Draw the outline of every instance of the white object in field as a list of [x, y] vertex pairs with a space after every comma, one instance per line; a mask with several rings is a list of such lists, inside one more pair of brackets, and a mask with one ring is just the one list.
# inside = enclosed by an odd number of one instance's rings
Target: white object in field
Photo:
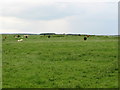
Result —
[[20, 39], [19, 41], [18, 39], [18, 42], [22, 42], [23, 40], [24, 39]]

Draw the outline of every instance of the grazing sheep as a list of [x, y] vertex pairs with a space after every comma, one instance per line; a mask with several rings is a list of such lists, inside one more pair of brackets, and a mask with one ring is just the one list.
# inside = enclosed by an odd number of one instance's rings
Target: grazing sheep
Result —
[[48, 38], [52, 37], [50, 36], [49, 34]]
[[24, 39], [20, 39], [19, 41], [18, 39], [18, 42], [22, 42], [23, 40]]
[[22, 37], [20, 35], [16, 35], [13, 37], [17, 38]]
[[29, 35], [24, 35], [25, 38], [28, 38]]
[[87, 35], [87, 37], [90, 37], [90, 35]]

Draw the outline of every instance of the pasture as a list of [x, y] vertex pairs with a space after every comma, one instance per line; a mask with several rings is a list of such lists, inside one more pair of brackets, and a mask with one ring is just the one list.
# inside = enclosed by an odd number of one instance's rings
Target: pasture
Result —
[[2, 35], [0, 35], [0, 90], [2, 87]]
[[2, 45], [2, 70], [3, 88], [117, 88], [118, 86], [118, 38], [113, 36], [91, 36], [85, 41], [83, 40], [84, 36], [62, 36], [64, 37], [58, 36], [51, 36], [51, 38], [48, 38], [44, 36], [36, 35], [31, 35], [27, 38], [23, 38], [23, 42], [18, 42], [16, 38], [12, 37], [15, 35], [2, 35], [4, 36], [2, 37], [7, 36], [6, 40], [3, 40]]

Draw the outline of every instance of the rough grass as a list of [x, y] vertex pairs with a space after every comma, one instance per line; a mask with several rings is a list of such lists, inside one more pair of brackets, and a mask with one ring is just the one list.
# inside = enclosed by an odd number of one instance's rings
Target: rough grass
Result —
[[59, 37], [55, 36], [50, 38], [48, 38], [44, 36], [35, 35], [31, 35], [28, 39], [24, 39], [24, 41], [22, 42], [17, 42], [17, 40], [12, 36], [14, 35], [6, 35], [7, 39], [3, 41], [3, 49], [2, 53], [3, 57], [2, 61], [3, 65], [3, 88], [117, 88], [118, 86], [118, 48], [117, 37], [109, 36], [93, 36], [89, 37], [87, 41], [83, 41], [83, 36], [69, 36]]
[[0, 90], [2, 87], [2, 35], [0, 33]]

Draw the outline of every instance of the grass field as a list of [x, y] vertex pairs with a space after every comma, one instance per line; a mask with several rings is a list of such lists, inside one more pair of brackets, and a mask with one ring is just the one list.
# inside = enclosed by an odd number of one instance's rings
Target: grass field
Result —
[[43, 36], [37, 35], [32, 35], [30, 36], [22, 42], [17, 42], [17, 39], [14, 38], [13, 35], [6, 35], [7, 39], [3, 41], [2, 46], [3, 52], [2, 50], [3, 78], [3, 88], [117, 88], [118, 86], [118, 42], [117, 37], [109, 36], [90, 36], [87, 41], [83, 41], [83, 36], [70, 36], [58, 37], [56, 36], [49, 38]]
[[2, 87], [2, 35], [0, 35], [0, 90]]

